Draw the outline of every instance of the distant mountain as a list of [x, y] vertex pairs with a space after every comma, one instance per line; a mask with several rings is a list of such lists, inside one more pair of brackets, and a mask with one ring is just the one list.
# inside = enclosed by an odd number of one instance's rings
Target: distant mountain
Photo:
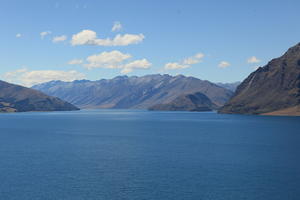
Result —
[[91, 81], [85, 80], [69, 82], [53, 81], [34, 86], [33, 88], [41, 91], [49, 95], [58, 97], [82, 108], [127, 108], [146, 109], [154, 105], [168, 103], [183, 94], [191, 94], [196, 92], [200, 92], [206, 95], [212, 102], [218, 106], [222, 106], [232, 96], [233, 92], [210, 82], [191, 77], [186, 77], [182, 75], [175, 76], [155, 74], [157, 75], [148, 75], [140, 77], [134, 76], [130, 77], [124, 76], [119, 76], [112, 79], [104, 79], [96, 81]]
[[235, 92], [236, 89], [241, 82], [239, 80], [238, 82], [228, 83], [215, 83], [219, 86], [225, 88], [232, 91], [233, 92]]
[[0, 112], [15, 112], [38, 111], [60, 111], [79, 110], [71, 104], [61, 100], [55, 97], [51, 97], [33, 89], [31, 89], [24, 87], [12, 84], [0, 80]]
[[251, 73], [238, 87], [235, 94], [232, 98], [220, 111], [222, 113], [256, 114], [285, 115], [300, 115], [300, 43], [291, 48], [281, 57], [271, 60], [266, 66], [258, 68], [255, 72]]
[[218, 106], [213, 103], [207, 96], [200, 92], [196, 92], [198, 93], [191, 94], [181, 95], [176, 98], [172, 101], [168, 103], [164, 104], [158, 104], [153, 106], [148, 109], [150, 110], [158, 110], [177, 111], [210, 111], [216, 109], [217, 109]]

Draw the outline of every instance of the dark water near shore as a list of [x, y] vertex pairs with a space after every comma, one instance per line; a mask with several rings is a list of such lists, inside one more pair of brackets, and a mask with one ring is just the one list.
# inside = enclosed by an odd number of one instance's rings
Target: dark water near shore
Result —
[[118, 110], [85, 110], [76, 112], [30, 113], [6, 114], [0, 114], [0, 199], [43, 200], [61, 199], [78, 200], [203, 200], [300, 200], [300, 117], [287, 117], [220, 115], [213, 113], [157, 112]]

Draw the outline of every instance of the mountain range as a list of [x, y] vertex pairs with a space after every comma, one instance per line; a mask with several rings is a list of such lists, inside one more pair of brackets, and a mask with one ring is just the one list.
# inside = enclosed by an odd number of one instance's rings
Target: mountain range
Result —
[[31, 89], [1, 81], [0, 82], [0, 112], [44, 111], [63, 110], [77, 110], [77, 106], [81, 108], [111, 108], [165, 110], [177, 110], [200, 111], [214, 110], [218, 109], [219, 113], [240, 114], [288, 115], [300, 115], [300, 43], [289, 49], [281, 57], [271, 60], [265, 67], [260, 67], [246, 78], [242, 83], [238, 82], [229, 84], [219, 83], [214, 83], [196, 78], [179, 75], [176, 76], [155, 74], [138, 77], [136, 76], [120, 76], [110, 79], [103, 79], [95, 81], [85, 80], [79, 80], [71, 82], [56, 81], [52, 81], [36, 85]]
[[232, 91], [205, 80], [201, 80], [193, 77], [188, 77], [181, 75], [174, 76], [155, 74], [138, 77], [136, 76], [119, 76], [112, 79], [103, 79], [95, 81], [84, 80], [69, 82], [57, 81], [53, 81], [33, 86], [32, 88], [52, 96], [58, 97], [75, 105], [81, 108], [123, 108], [146, 109], [159, 104], [166, 104], [171, 102], [182, 95], [193, 94], [199, 92], [206, 96], [212, 102], [214, 108], [223, 106], [229, 99], [233, 95]]
[[176, 110], [199, 111], [218, 110], [219, 113], [240, 114], [288, 115], [300, 115], [300, 43], [289, 49], [280, 57], [272, 60], [266, 65], [259, 68], [248, 76], [243, 82], [237, 82], [229, 84], [223, 83], [214, 83], [196, 78], [179, 75], [176, 76], [155, 74], [138, 77], [136, 76], [120, 76], [110, 79], [103, 79], [95, 81], [85, 80], [77, 80], [72, 82], [52, 81], [36, 85], [31, 89], [1, 81], [0, 82], [0, 112], [42, 111], [63, 110], [75, 110], [79, 108], [112, 108], [162, 110]]
[[38, 111], [63, 111], [78, 110], [78, 108], [69, 103], [62, 100], [56, 97], [51, 97], [33, 89], [27, 88], [22, 86], [11, 84], [0, 80], [0, 112], [15, 112]]
[[226, 103], [224, 107], [220, 109], [220, 113], [247, 114], [283, 115], [300, 115], [300, 43], [290, 48], [286, 53], [280, 57], [272, 60], [268, 64], [263, 67], [259, 67], [256, 71], [250, 74], [238, 87], [234, 95], [229, 102]]

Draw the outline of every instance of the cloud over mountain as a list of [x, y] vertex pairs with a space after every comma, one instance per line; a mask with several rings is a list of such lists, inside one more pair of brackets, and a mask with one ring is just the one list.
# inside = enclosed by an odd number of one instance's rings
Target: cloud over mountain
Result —
[[132, 55], [123, 53], [119, 51], [116, 50], [108, 52], [105, 51], [99, 54], [92, 55], [86, 58], [87, 63], [83, 64], [84, 67], [88, 69], [101, 68], [118, 69], [122, 69], [120, 73], [126, 73], [124, 74], [131, 72], [135, 69], [148, 69], [151, 65], [151, 63], [146, 59], [136, 60], [129, 62], [125, 63], [128, 59], [132, 58]]
[[201, 62], [202, 62], [202, 58], [204, 57], [204, 54], [200, 53], [198, 53], [196, 54], [195, 55], [184, 59], [180, 62], [170, 62], [165, 64], [164, 69], [168, 70], [181, 69], [192, 67], [190, 66]]
[[30, 71], [24, 68], [13, 71], [9, 72], [7, 72], [4, 76], [5, 80], [9, 81], [10, 82], [21, 84], [27, 86], [31, 86], [37, 84], [54, 80], [71, 81], [83, 79], [86, 77], [83, 73], [78, 72], [74, 70], [67, 71], [57, 70], [38, 70]]
[[247, 63], [258, 63], [262, 60], [259, 60], [257, 57], [253, 56], [247, 59]]
[[153, 65], [146, 59], [142, 59], [140, 60], [136, 60], [132, 62], [126, 64], [122, 66], [122, 70], [121, 73], [126, 74], [131, 72], [135, 69], [147, 69], [151, 67], [149, 66]]
[[225, 61], [221, 61], [218, 66], [218, 67], [222, 68], [226, 68], [230, 66], [231, 64], [229, 62]]

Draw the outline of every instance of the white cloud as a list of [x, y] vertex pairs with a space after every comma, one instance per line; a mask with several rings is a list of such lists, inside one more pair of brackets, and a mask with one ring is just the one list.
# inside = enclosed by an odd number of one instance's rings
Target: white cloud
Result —
[[142, 42], [145, 37], [143, 34], [126, 34], [122, 35], [118, 34], [115, 38], [111, 40], [111, 39], [108, 38], [101, 41], [101, 39], [99, 40], [99, 44], [103, 44], [103, 46], [126, 46], [132, 44], [137, 44], [141, 42]]
[[262, 60], [259, 60], [257, 57], [253, 56], [249, 58], [248, 58], [247, 62], [250, 63], [258, 63]]
[[175, 63], [169, 63], [165, 64], [165, 69], [169, 70], [178, 69], [182, 69], [190, 67], [190, 65], [183, 65], [179, 63], [173, 62]]
[[230, 66], [231, 64], [229, 62], [225, 61], [221, 61], [218, 66], [221, 68], [226, 68]]
[[4, 79], [9, 82], [14, 82], [14, 80], [18, 78], [19, 74], [26, 72], [27, 70], [26, 68], [22, 68], [20, 69], [19, 69], [5, 73], [4, 75]]
[[180, 62], [172, 62], [165, 64], [164, 69], [168, 70], [181, 69], [188, 68], [192, 66], [190, 65], [196, 64], [202, 62], [202, 58], [204, 58], [204, 54], [200, 53], [198, 53], [193, 56], [186, 58], [182, 61]]
[[63, 36], [58, 36], [54, 37], [52, 41], [55, 43], [62, 42], [66, 40], [67, 40], [67, 36], [65, 35], [61, 35]]
[[37, 84], [54, 80], [71, 81], [83, 79], [86, 77], [85, 74], [78, 72], [74, 70], [68, 71], [64, 71], [56, 70], [58, 71], [52, 70], [44, 70], [28, 71], [27, 69], [23, 68], [24, 69], [19, 69], [14, 71], [8, 72], [4, 75], [5, 80], [15, 83], [27, 86], [29, 87], [34, 85]]
[[191, 57], [184, 59], [183, 64], [189, 65], [196, 64], [200, 62], [202, 62], [202, 60], [201, 60], [204, 56], [205, 55], [201, 53], [197, 53], [197, 54]]
[[121, 73], [126, 74], [131, 72], [135, 69], [147, 69], [151, 67], [149, 66], [153, 65], [146, 59], [142, 59], [140, 60], [136, 60], [132, 62], [126, 64], [121, 67], [123, 68], [121, 72]]
[[116, 23], [115, 21], [111, 31], [113, 32], [118, 31], [120, 31], [122, 28], [122, 26], [120, 22], [118, 21], [116, 21]]
[[126, 34], [122, 35], [120, 34], [116, 35], [113, 39], [108, 38], [104, 39], [97, 38], [97, 33], [91, 30], [84, 30], [72, 36], [71, 44], [74, 46], [79, 45], [88, 45], [107, 46], [126, 46], [132, 44], [137, 44], [143, 41], [145, 37], [144, 36], [143, 34], [137, 34], [139, 35], [133, 34]]
[[83, 64], [83, 60], [79, 59], [74, 59], [70, 61], [67, 63], [70, 65], [78, 65]]
[[17, 39], [18, 38], [22, 37], [22, 34], [18, 33], [19, 34], [16, 34]]
[[86, 59], [88, 63], [89, 64], [85, 64], [84, 66], [89, 69], [98, 68], [121, 68], [120, 64], [124, 61], [132, 57], [130, 54], [125, 54], [119, 51], [115, 50], [114, 51], [108, 52], [104, 52], [90, 56]]
[[115, 50], [114, 51], [106, 52], [106, 51], [99, 54], [92, 55], [86, 58], [87, 63], [83, 64], [84, 67], [90, 70], [96, 68], [102, 68], [117, 69], [121, 69], [121, 73], [127, 73], [131, 72], [136, 69], [149, 69], [152, 64], [146, 59], [135, 60], [130, 62], [127, 61], [131, 58], [132, 58], [132, 55], [123, 53], [119, 51]]
[[92, 45], [97, 38], [96, 32], [89, 30], [84, 30], [72, 36], [71, 44], [74, 46], [77, 45]]
[[43, 31], [45, 32], [41, 32], [40, 35], [41, 39], [44, 39], [44, 37], [52, 33], [50, 32], [52, 31]]

